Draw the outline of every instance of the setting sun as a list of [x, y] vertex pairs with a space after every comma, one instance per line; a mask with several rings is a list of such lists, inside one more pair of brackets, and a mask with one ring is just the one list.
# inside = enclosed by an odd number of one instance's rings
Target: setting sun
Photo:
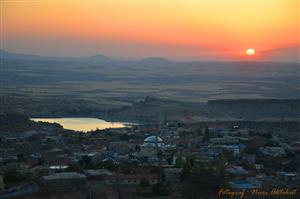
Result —
[[246, 54], [250, 56], [256, 55], [255, 54], [255, 49], [251, 48], [249, 48], [248, 50], [247, 48]]

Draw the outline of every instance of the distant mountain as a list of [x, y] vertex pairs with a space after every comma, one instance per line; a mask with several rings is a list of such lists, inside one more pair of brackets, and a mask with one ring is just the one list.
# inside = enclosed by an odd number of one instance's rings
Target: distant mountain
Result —
[[15, 60], [19, 60], [44, 61], [54, 60], [61, 61], [80, 61], [87, 62], [85, 61], [96, 63], [107, 63], [115, 61], [117, 61], [110, 58], [101, 54], [92, 56], [85, 58], [65, 57], [56, 57], [46, 56], [27, 54], [10, 52], [2, 49], [0, 49], [0, 56], [5, 59]]
[[11, 52], [1, 49], [0, 50], [0, 56], [5, 59], [23, 60], [63, 60], [70, 59], [72, 58], [56, 57], [44, 56], [28, 54], [18, 53]]
[[289, 46], [291, 47], [278, 48], [270, 50], [263, 52], [263, 58], [262, 56], [263, 61], [267, 61], [282, 62], [287, 62], [300, 63], [300, 46]]
[[168, 64], [172, 63], [171, 61], [163, 57], [149, 57], [145, 58], [141, 60], [140, 59], [140, 63], [147, 64], [156, 64], [154, 65]]
[[109, 57], [108, 57], [104, 55], [98, 54], [100, 55], [96, 55], [88, 57], [87, 60], [91, 61], [100, 62], [110, 62], [115, 61]]

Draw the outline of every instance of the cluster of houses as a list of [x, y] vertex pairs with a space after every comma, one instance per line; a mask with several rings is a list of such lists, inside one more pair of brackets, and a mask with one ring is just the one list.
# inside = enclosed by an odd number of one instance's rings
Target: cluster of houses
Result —
[[[30, 193], [47, 193], [64, 192], [72, 189], [87, 192], [94, 183], [101, 183], [106, 187], [127, 186], [139, 186], [144, 183], [149, 186], [153, 186], [159, 183], [165, 183], [176, 193], [175, 187], [182, 183], [182, 170], [187, 159], [193, 158], [194, 164], [201, 164], [210, 163], [216, 169], [222, 162], [224, 169], [224, 184], [234, 189], [253, 189], [270, 187], [293, 188], [300, 188], [300, 139], [290, 140], [281, 135], [258, 132], [245, 128], [241, 129], [237, 126], [205, 126], [197, 124], [184, 124], [174, 121], [166, 123], [147, 125], [139, 125], [129, 128], [109, 129], [87, 133], [76, 132], [65, 130], [58, 130], [50, 127], [32, 130], [21, 133], [1, 132], [0, 136], [0, 198], [8, 198], [14, 195]], [[12, 177], [9, 173], [14, 172], [14, 176], [22, 176], [21, 181]]]

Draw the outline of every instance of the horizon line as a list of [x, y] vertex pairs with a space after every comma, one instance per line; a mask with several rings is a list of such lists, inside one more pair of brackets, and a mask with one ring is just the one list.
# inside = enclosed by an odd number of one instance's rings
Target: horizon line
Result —
[[[192, 62], [217, 62], [221, 63], [240, 62], [246, 62], [250, 63], [251, 62], [272, 63], [283, 63], [296, 64], [300, 64], [299, 62], [287, 61], [266, 60], [257, 60], [253, 59], [249, 60], [245, 59], [231, 59], [225, 60], [199, 59], [174, 59], [167, 56], [159, 56], [161, 55], [155, 56], [146, 56], [138, 58], [112, 57], [101, 53], [88, 55], [86, 56], [61, 56], [45, 54], [39, 54], [22, 52], [16, 51], [12, 51], [2, 48], [0, 48], [0, 52], [7, 52], [5, 53], [17, 54], [25, 56], [34, 56], [43, 58], [50, 58], [55, 59], [53, 58], [64, 59], [87, 59], [91, 58], [95, 56], [101, 56], [106, 57], [112, 61], [125, 61], [134, 62], [143, 61], [144, 59], [155, 58], [160, 58], [170, 62], [171, 63]], [[1, 54], [1, 60], [5, 58], [2, 53]]]

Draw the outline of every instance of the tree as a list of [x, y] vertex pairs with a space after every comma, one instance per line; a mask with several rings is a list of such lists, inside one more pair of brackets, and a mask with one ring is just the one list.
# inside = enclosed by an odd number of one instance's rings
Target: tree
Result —
[[162, 159], [163, 155], [162, 150], [158, 150], [157, 155], [159, 159]]
[[206, 193], [212, 194], [213, 193], [222, 185], [223, 181], [223, 180], [218, 173], [219, 172], [215, 172], [214, 168], [209, 164], [204, 164], [197, 167], [195, 167], [190, 170], [190, 174], [188, 177], [185, 181], [182, 188], [183, 194], [185, 198], [194, 199], [202, 198], [201, 197], [202, 195]]
[[149, 181], [145, 178], [142, 178], [140, 182], [140, 186], [143, 188], [146, 188], [150, 186], [150, 185]]
[[119, 168], [118, 167], [117, 165], [112, 162], [114, 161], [104, 161], [106, 162], [102, 162], [97, 165], [98, 168], [102, 169], [104, 169], [102, 168], [107, 169], [111, 171], [115, 171]]
[[91, 162], [91, 158], [87, 155], [83, 155], [85, 156], [82, 156], [80, 161], [79, 162], [80, 166], [84, 167], [82, 168], [87, 168]]
[[135, 145], [135, 151], [140, 152], [141, 148], [140, 145]]
[[179, 134], [180, 137], [186, 137], [187, 136], [187, 132], [185, 131], [180, 131]]
[[218, 167], [219, 171], [219, 174], [222, 179], [224, 179], [225, 173], [225, 161], [223, 156], [220, 157], [219, 168]]
[[175, 163], [175, 167], [180, 168], [182, 168], [184, 166], [185, 162], [182, 158], [183, 157], [177, 157]]
[[4, 183], [6, 184], [15, 183], [19, 183], [29, 179], [29, 176], [27, 176], [18, 172], [14, 169], [9, 169], [4, 172]]
[[199, 136], [203, 135], [202, 130], [200, 127], [198, 130], [197, 128], [197, 135]]
[[67, 172], [80, 172], [81, 170], [80, 166], [77, 164], [72, 164], [67, 168], [64, 170]]
[[191, 169], [192, 169], [191, 165], [191, 161], [189, 161], [188, 157], [183, 167], [181, 174], [181, 180], [184, 181], [185, 181], [190, 177], [191, 173]]
[[208, 142], [210, 138], [209, 133], [209, 129], [207, 125], [205, 125], [204, 132], [203, 142]]
[[167, 186], [162, 184], [163, 183], [158, 183], [154, 185], [153, 184], [152, 190], [154, 194], [155, 195], [162, 196], [166, 196], [170, 195], [170, 191]]
[[128, 164], [124, 163], [120, 164], [119, 167], [120, 173], [125, 174], [130, 174], [134, 168], [132, 168], [132, 166]]

